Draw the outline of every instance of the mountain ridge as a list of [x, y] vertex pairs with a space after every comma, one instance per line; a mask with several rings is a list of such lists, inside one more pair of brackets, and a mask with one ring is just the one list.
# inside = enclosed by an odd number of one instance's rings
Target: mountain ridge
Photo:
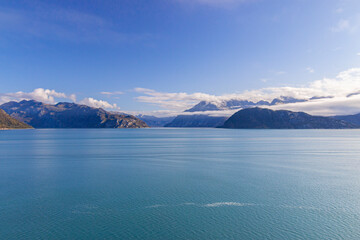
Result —
[[33, 100], [25, 100], [18, 102], [13, 101], [0, 105], [0, 109], [2, 109], [13, 118], [26, 123], [36, 128], [141, 128], [148, 127], [145, 122], [142, 121], [131, 115], [110, 113], [101, 108], [94, 108], [84, 105], [66, 102], [60, 102], [53, 105], [40, 102]]

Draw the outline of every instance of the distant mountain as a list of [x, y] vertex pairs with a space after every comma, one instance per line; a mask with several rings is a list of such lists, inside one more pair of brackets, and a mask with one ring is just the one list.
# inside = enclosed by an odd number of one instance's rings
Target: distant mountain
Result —
[[[185, 110], [185, 112], [195, 112], [208, 111], [212, 111], [227, 110], [232, 109], [245, 108], [252, 107], [256, 105], [256, 103], [250, 101], [234, 100], [228, 100], [230, 101], [214, 102], [202, 101], [193, 107], [189, 109]], [[269, 104], [268, 102], [265, 103]]]
[[81, 105], [73, 103], [62, 102], [54, 105], [44, 103], [31, 100], [27, 101], [26, 100], [19, 102], [10, 102], [0, 105], [0, 109], [2, 109], [12, 117], [18, 120], [26, 123], [36, 128], [142, 128], [148, 126], [144, 122], [131, 115], [110, 113], [100, 108], [93, 108], [85, 105]]
[[253, 107], [258, 106], [268, 106], [273, 105], [291, 103], [308, 101], [304, 99], [298, 99], [291, 97], [281, 96], [280, 98], [276, 98], [274, 99], [270, 102], [261, 100], [262, 101], [255, 102], [244, 100], [226, 100], [219, 102], [214, 102], [202, 101], [191, 108], [184, 111], [187, 112], [192, 112], [211, 111], [230, 110], [237, 109], [241, 109]]
[[226, 121], [227, 117], [219, 117], [204, 115], [178, 115], [173, 121], [165, 125], [165, 127], [216, 127], [222, 125]]
[[200, 102], [191, 108], [184, 111], [185, 112], [190, 112], [207, 111], [216, 111], [220, 110], [220, 106], [214, 103], [206, 101], [202, 101]]
[[342, 120], [356, 125], [360, 125], [360, 112], [359, 114], [351, 115], [334, 116], [335, 119]]
[[32, 128], [32, 127], [28, 125], [13, 118], [7, 114], [4, 110], [0, 109], [0, 129], [27, 129]]
[[158, 117], [146, 115], [137, 115], [136, 117], [145, 122], [148, 126], [153, 127], [162, 127], [169, 123], [175, 119], [175, 117]]
[[221, 128], [230, 128], [253, 129], [337, 129], [358, 128], [359, 125], [354, 124], [328, 117], [313, 116], [302, 112], [294, 112], [283, 110], [274, 111], [269, 109], [259, 108], [247, 108], [249, 109], [244, 109], [237, 112], [228, 119]]

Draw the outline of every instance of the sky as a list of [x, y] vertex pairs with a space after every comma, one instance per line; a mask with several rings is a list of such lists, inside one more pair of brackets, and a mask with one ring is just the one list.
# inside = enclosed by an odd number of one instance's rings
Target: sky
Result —
[[115, 111], [151, 114], [176, 114], [203, 100], [218, 101], [233, 99], [265, 100], [281, 96], [304, 98], [331, 96], [332, 97], [299, 104], [288, 105], [288, 109], [305, 111], [316, 114], [329, 115], [360, 112], [360, 96], [352, 93], [360, 92], [360, 1], [356, 0], [143, 0], [94, 0], [12, 1], [0, 1], [0, 103], [12, 100], [33, 99], [49, 103], [61, 101], [70, 101]]

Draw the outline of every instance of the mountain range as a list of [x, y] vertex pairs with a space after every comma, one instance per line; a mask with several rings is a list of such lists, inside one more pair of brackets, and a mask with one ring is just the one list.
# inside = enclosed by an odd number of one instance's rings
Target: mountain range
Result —
[[73, 103], [61, 102], [54, 105], [44, 103], [32, 100], [24, 100], [20, 102], [15, 102], [13, 101], [0, 105], [0, 109], [2, 109], [13, 118], [37, 128], [141, 128], [148, 127], [146, 123], [131, 115], [123, 114], [111, 113], [100, 108], [95, 108], [83, 105]]
[[302, 99], [297, 99], [292, 97], [283, 96], [274, 99], [270, 102], [262, 100], [257, 102], [254, 102], [246, 100], [239, 100], [233, 99], [214, 102], [206, 101], [202, 101], [197, 104], [191, 108], [184, 111], [187, 112], [194, 112], [215, 111], [232, 110], [237, 109], [241, 109], [253, 107], [258, 106], [271, 106], [281, 104], [301, 102], [304, 102], [308, 100]]
[[176, 116], [170, 117], [160, 117], [145, 115], [137, 115], [137, 117], [147, 123], [151, 127], [216, 127], [222, 125], [228, 117], [222, 116], [211, 116], [205, 113], [208, 111], [216, 111], [233, 110], [249, 108], [259, 106], [271, 106], [281, 104], [300, 102], [308, 101], [304, 99], [298, 99], [291, 97], [282, 96], [274, 99], [270, 102], [262, 100], [260, 101], [254, 102], [246, 100], [238, 100], [234, 99], [219, 101], [202, 101], [190, 108], [184, 111], [187, 113], [204, 112], [204, 114], [195, 114], [191, 115], [187, 114], [181, 114]]
[[[265, 108], [251, 107], [240, 110], [231, 116], [230, 118], [226, 117], [212, 116], [204, 114], [185, 114], [172, 117], [159, 118], [145, 115], [139, 115], [139, 118], [127, 114], [110, 112], [100, 108], [95, 108], [74, 103], [62, 102], [53, 105], [31, 100], [24, 100], [19, 102], [13, 101], [0, 105], [0, 129], [17, 128], [29, 128], [33, 127], [38, 128], [142, 128], [150, 126], [159, 127], [159, 126], [172, 127], [211, 127], [234, 128], [254, 128], [283, 129], [337, 129], [360, 128], [360, 114], [329, 117], [313, 116], [303, 112], [295, 112], [284, 110], [278, 110], [276, 111]], [[273, 101], [268, 104], [276, 104], [279, 100]], [[292, 99], [285, 99], [288, 101], [299, 101]], [[250, 104], [249, 100], [246, 104]]]

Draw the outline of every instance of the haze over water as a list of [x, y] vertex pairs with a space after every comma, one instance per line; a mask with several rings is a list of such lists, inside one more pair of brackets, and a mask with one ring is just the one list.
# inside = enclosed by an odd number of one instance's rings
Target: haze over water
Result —
[[0, 131], [0, 239], [220, 239], [360, 239], [360, 130], [246, 130], [200, 129], [50, 129], [46, 130]]

